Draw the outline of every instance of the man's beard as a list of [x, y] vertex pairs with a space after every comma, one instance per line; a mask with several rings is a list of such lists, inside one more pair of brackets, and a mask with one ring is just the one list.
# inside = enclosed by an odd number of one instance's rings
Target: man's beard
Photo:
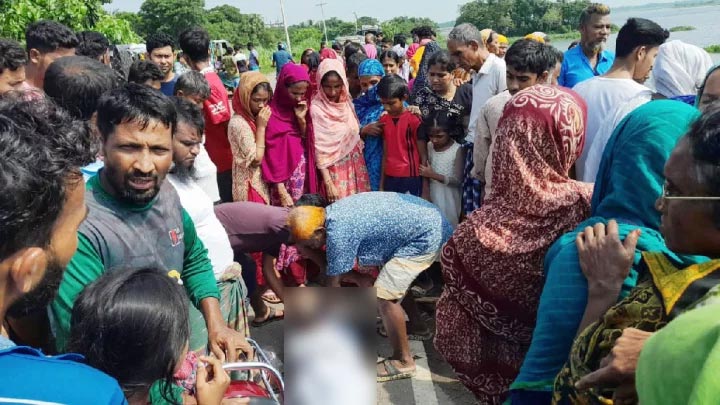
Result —
[[[156, 173], [151, 174], [147, 174], [135, 171], [128, 173], [122, 175], [122, 183], [119, 185], [117, 181], [119, 173], [111, 166], [105, 166], [104, 169], [106, 178], [116, 192], [118, 200], [132, 204], [144, 205], [153, 200], [158, 193], [161, 185], [161, 180]], [[134, 178], [152, 179], [155, 183], [152, 188], [144, 191], [134, 190], [130, 185], [130, 180]]]
[[55, 299], [64, 273], [64, 267], [59, 264], [54, 254], [50, 254], [49, 261], [42, 279], [38, 285], [28, 293], [21, 297], [9, 307], [6, 314], [11, 317], [16, 318], [20, 318], [47, 310], [48, 305]]
[[174, 163], [173, 167], [170, 172], [174, 175], [179, 179], [183, 181], [187, 181], [187, 180], [195, 178], [196, 171], [194, 167], [194, 163], [189, 166], [182, 164]]
[[598, 54], [604, 50], [606, 44], [605, 41], [597, 41], [589, 44], [587, 50], [591, 50], [592, 51], [596, 54]]

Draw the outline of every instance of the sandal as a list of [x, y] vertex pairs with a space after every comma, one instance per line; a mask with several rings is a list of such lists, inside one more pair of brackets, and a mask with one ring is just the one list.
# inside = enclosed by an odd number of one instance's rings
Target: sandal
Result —
[[260, 327], [266, 325], [270, 323], [284, 319], [284, 314], [278, 316], [276, 308], [268, 307], [268, 313], [264, 320], [260, 321], [253, 320], [250, 324], [254, 327]]
[[265, 302], [273, 304], [278, 304], [282, 302], [278, 296], [270, 289], [269, 289], [263, 293], [261, 297]]
[[411, 378], [415, 376], [417, 370], [413, 369], [412, 371], [401, 371], [396, 367], [392, 364], [391, 359], [384, 359], [376, 363], [378, 364], [382, 364], [388, 374], [384, 375], [377, 375], [377, 382], [385, 382]]

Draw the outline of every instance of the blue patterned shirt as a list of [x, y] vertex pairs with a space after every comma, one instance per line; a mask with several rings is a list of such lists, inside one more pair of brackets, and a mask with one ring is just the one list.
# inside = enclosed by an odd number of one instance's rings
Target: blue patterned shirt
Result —
[[327, 207], [326, 216], [328, 275], [337, 275], [345, 273], [353, 269], [356, 257], [360, 264], [366, 266], [382, 266], [394, 257], [410, 258], [437, 252], [452, 234], [452, 227], [436, 206], [420, 198], [411, 195], [388, 192], [368, 192], [349, 196]]

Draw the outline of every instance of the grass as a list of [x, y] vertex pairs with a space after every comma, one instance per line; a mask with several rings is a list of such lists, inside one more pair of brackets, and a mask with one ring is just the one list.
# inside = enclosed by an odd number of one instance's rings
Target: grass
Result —
[[703, 49], [709, 53], [720, 53], [720, 44], [716, 44], [705, 47], [705, 48]]
[[[257, 49], [259, 56], [261, 72], [265, 74], [274, 73], [275, 69], [272, 65], [272, 55], [276, 48], [264, 48], [258, 47]], [[302, 52], [308, 48], [312, 48], [319, 52], [318, 45], [320, 41], [304, 41], [302, 42], [292, 42], [292, 55], [295, 62], [299, 63]]]
[[669, 29], [670, 33], [671, 32], [692, 31], [696, 29], [695, 27], [691, 26], [677, 26]]

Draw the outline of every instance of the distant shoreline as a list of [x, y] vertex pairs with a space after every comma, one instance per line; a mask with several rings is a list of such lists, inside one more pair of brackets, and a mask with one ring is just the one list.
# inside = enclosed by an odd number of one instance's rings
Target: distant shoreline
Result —
[[666, 8], [690, 8], [707, 6], [720, 5], [720, 0], [701, 1], [693, 0], [688, 1], [659, 3], [651, 3], [643, 5], [614, 7], [612, 9], [613, 12], [621, 12], [641, 10], [648, 10]]

